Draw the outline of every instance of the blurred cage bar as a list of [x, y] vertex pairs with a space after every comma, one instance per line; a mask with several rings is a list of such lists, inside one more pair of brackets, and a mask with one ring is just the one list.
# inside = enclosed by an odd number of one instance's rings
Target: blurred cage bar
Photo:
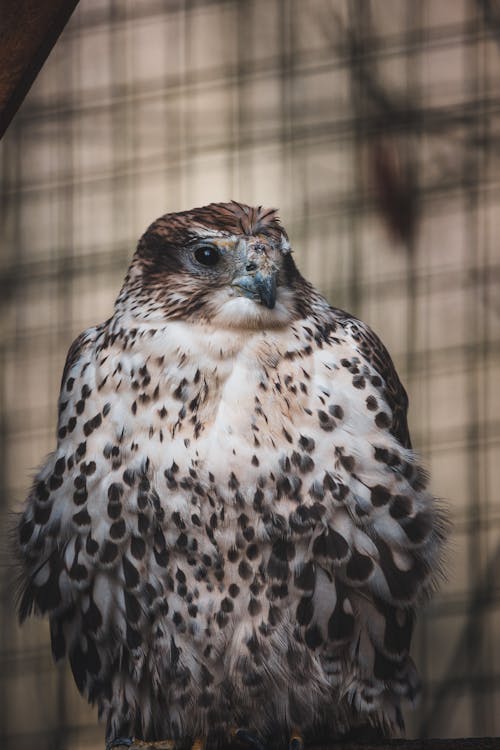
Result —
[[[500, 2], [486, 0], [82, 0], [3, 141], [1, 153], [3, 250], [0, 258], [1, 394], [1, 524], [7, 528], [11, 511], [19, 508], [34, 469], [53, 446], [59, 380], [68, 345], [82, 329], [109, 316], [137, 238], [151, 220], [165, 212], [228, 199], [279, 207], [302, 270], [336, 306], [346, 308], [371, 324], [389, 347], [410, 393], [412, 440], [432, 473], [434, 492], [449, 503], [454, 523], [446, 584], [419, 619], [413, 651], [426, 688], [419, 706], [407, 719], [409, 736], [470, 736], [500, 734], [500, 117]], [[3, 748], [102, 748], [102, 729], [75, 689], [69, 670], [52, 666], [46, 623], [32, 622], [19, 629], [13, 611], [13, 577], [7, 546], [3, 557], [0, 657], [0, 742]]]

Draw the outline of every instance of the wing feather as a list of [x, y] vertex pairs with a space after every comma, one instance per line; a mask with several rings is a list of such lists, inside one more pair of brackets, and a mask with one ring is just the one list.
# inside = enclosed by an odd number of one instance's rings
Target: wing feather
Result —
[[403, 447], [411, 449], [412, 447], [407, 420], [408, 398], [406, 391], [400, 380], [390, 355], [388, 351], [378, 336], [363, 322], [343, 311], [335, 310], [336, 316], [354, 341], [358, 352], [376, 371], [382, 380], [382, 390], [384, 397], [392, 411], [393, 416], [390, 431]]

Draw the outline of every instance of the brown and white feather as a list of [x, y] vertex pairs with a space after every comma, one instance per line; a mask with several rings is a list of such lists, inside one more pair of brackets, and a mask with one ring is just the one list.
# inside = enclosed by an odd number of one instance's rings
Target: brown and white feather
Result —
[[[406, 417], [407, 398], [386, 349], [367, 326], [346, 313], [331, 307], [297, 271], [276, 212], [230, 203], [164, 216], [151, 226], [140, 241], [111, 320], [80, 335], [68, 354], [61, 390], [57, 447], [36, 476], [18, 528], [24, 583], [20, 604], [21, 620], [34, 610], [49, 617], [54, 658], [69, 657], [77, 686], [104, 716], [108, 740], [127, 733], [148, 739], [208, 737], [224, 740], [232, 727], [249, 725], [266, 741], [298, 727], [307, 739], [326, 733], [338, 738], [354, 727], [369, 724], [390, 735], [402, 727], [401, 704], [418, 694], [418, 677], [409, 653], [415, 611], [438, 579], [446, 524], [410, 444]], [[273, 309], [235, 294], [229, 283], [232, 264], [258, 240], [279, 271]], [[191, 249], [200, 238], [218, 243], [225, 260], [221, 271], [195, 268]]]

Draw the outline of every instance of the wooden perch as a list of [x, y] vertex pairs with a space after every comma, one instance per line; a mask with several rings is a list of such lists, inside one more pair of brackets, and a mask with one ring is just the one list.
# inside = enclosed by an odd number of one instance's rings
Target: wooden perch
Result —
[[380, 750], [384, 749], [391, 750], [500, 750], [500, 738], [488, 737], [481, 738], [428, 739], [422, 740], [390, 740], [374, 743], [345, 743], [319, 746], [314, 746], [314, 750]]
[[3, 136], [11, 120], [25, 97], [38, 73], [76, 6], [79, 0], [2, 0], [0, 31], [0, 138]]
[[[317, 745], [307, 745], [305, 750], [500, 750], [500, 738], [490, 737], [476, 738], [431, 739], [419, 740], [389, 740], [378, 742], [361, 743], [353, 742], [346, 742]], [[135, 742], [129, 750], [172, 750], [173, 745], [172, 741], [167, 740], [163, 742], [148, 743], [141, 741]], [[225, 750], [241, 750], [241, 745], [229, 745]]]

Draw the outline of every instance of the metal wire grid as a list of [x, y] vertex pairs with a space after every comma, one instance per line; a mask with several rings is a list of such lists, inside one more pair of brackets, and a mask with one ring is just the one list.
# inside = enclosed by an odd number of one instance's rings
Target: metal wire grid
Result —
[[[2, 373], [1, 443], [2, 525], [7, 526], [9, 509], [19, 507], [34, 468], [53, 445], [56, 397], [67, 345], [80, 330], [108, 316], [136, 239], [148, 223], [163, 212], [230, 198], [280, 207], [302, 270], [338, 305], [369, 321], [387, 343], [410, 392], [413, 442], [431, 469], [435, 493], [449, 500], [454, 522], [448, 581], [420, 621], [413, 650], [426, 687], [420, 707], [408, 719], [410, 736], [456, 736], [500, 733], [500, 601], [498, 580], [500, 529], [500, 398], [499, 252], [500, 10], [497, 3], [477, 0], [208, 0], [130, 1], [86, 0], [78, 8], [4, 140], [1, 153], [3, 238], [1, 268]], [[1, 618], [0, 737], [4, 747], [58, 747], [99, 747], [101, 732], [73, 688], [70, 674], [51, 665], [46, 625], [34, 624], [17, 629], [12, 609], [12, 574], [5, 567]]]

